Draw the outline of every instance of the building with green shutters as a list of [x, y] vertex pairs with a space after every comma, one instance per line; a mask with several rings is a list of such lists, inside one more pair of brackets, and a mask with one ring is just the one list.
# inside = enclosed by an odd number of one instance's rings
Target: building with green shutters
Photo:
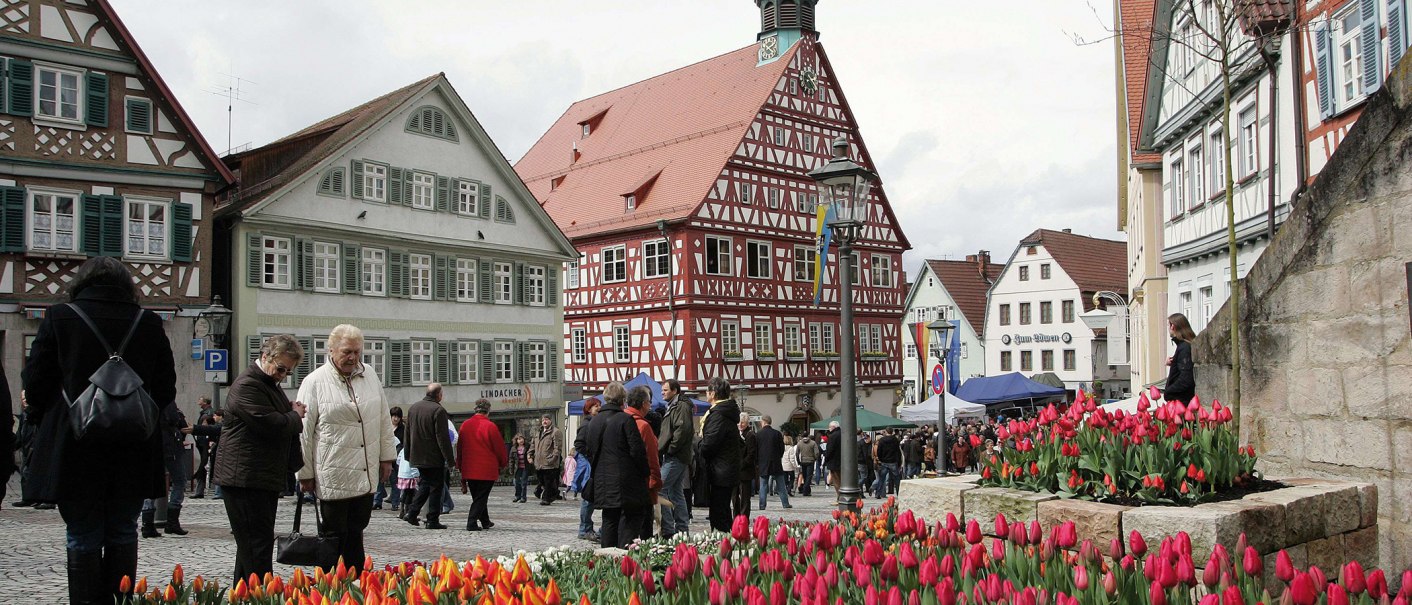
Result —
[[489, 398], [507, 436], [528, 430], [539, 413], [563, 407], [561, 267], [578, 253], [543, 211], [442, 73], [436, 74], [266, 145], [225, 158], [239, 182], [217, 207], [219, 284], [233, 308], [232, 372], [240, 371], [257, 356], [261, 338], [280, 332], [296, 335], [309, 353], [284, 385], [291, 390], [326, 358], [326, 337], [335, 324], [352, 323], [365, 333], [364, 363], [382, 379], [391, 405], [407, 406], [424, 396], [425, 385], [434, 381], [445, 384], [445, 406], [453, 416], [468, 416], [476, 399]]

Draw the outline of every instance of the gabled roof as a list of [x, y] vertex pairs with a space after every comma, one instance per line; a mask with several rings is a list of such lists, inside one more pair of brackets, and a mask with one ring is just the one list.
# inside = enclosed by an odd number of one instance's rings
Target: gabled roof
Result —
[[1154, 153], [1138, 153], [1140, 133], [1149, 71], [1152, 67], [1152, 49], [1153, 21], [1155, 14], [1156, 0], [1119, 0], [1120, 20], [1118, 34], [1121, 40], [1122, 66], [1124, 72], [1127, 123], [1132, 164], [1161, 162], [1161, 155]]
[[236, 179], [217, 153], [211, 147], [164, 80], [118, 15], [108, 0], [97, 0], [95, 4], [98, 8], [101, 15], [108, 20], [120, 44], [126, 47], [138, 63], [144, 75], [148, 76], [160, 95], [170, 106], [186, 134], [191, 137], [209, 166], [219, 174], [225, 185], [233, 184]]
[[1022, 239], [1017, 249], [1032, 245], [1042, 245], [1060, 267], [1078, 286], [1083, 294], [1083, 304], [1086, 311], [1092, 308], [1091, 294], [1100, 291], [1112, 291], [1127, 299], [1127, 242], [1110, 240], [1045, 229], [1039, 229]]
[[[571, 236], [650, 225], [658, 219], [672, 220], [687, 217], [702, 201], [801, 46], [797, 44], [778, 60], [759, 66], [755, 44], [609, 92], [574, 103], [514, 166], [522, 179], [564, 232]], [[625, 190], [660, 171], [658, 179], [645, 199], [637, 200], [637, 210], [626, 214], [620, 200]], [[587, 138], [581, 135], [585, 121], [594, 127]]]
[[997, 263], [984, 263], [983, 275], [981, 261], [973, 260], [927, 260], [927, 265], [941, 283], [955, 303], [964, 318], [972, 327], [980, 337], [984, 339], [985, 317], [988, 291], [1005, 266]]
[[246, 209], [256, 204], [335, 153], [401, 105], [435, 85], [445, 74], [438, 73], [326, 119], [266, 145], [229, 156], [227, 160], [233, 165], [241, 165], [246, 158], [261, 156], [281, 148], [282, 153], [272, 170], [268, 171], [254, 167], [248, 171], [242, 168], [240, 187], [222, 209], [223, 212]]

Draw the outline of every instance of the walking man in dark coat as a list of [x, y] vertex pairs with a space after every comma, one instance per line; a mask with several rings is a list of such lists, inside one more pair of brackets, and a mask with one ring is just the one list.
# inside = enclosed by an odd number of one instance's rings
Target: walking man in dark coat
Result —
[[759, 509], [765, 511], [768, 497], [771, 491], [777, 492], [783, 508], [792, 508], [788, 500], [789, 484], [788, 476], [783, 469], [782, 458], [785, 448], [782, 434], [771, 426], [772, 418], [767, 415], [761, 418], [762, 427], [756, 432], [757, 454], [757, 465], [759, 480]]
[[730, 532], [732, 523], [731, 508], [733, 494], [740, 481], [739, 477], [744, 445], [739, 436], [737, 425], [740, 412], [739, 406], [730, 397], [731, 392], [729, 382], [718, 376], [708, 380], [706, 396], [711, 406], [703, 421], [703, 429], [698, 452], [700, 460], [699, 467], [708, 476], [703, 485], [708, 486], [709, 520], [712, 529], [723, 532]]
[[604, 391], [605, 402], [587, 429], [584, 444], [593, 471], [586, 496], [602, 514], [601, 543], [603, 547], [624, 548], [638, 537], [650, 509], [651, 499], [649, 488], [650, 469], [648, 464], [646, 447], [634, 417], [624, 411], [625, 392], [620, 383], [611, 383]]
[[540, 505], [549, 506], [554, 500], [563, 499], [558, 489], [563, 463], [563, 446], [562, 439], [554, 425], [553, 418], [546, 414], [541, 417], [541, 432], [533, 439], [530, 451], [539, 483], [538, 495], [541, 499]]
[[429, 529], [447, 529], [439, 521], [448, 468], [455, 465], [456, 458], [448, 429], [449, 418], [441, 402], [443, 397], [442, 386], [438, 383], [432, 383], [427, 386], [426, 396], [408, 409], [405, 433], [407, 440], [404, 454], [408, 462], [419, 470], [420, 479], [414, 501], [406, 507], [403, 517], [409, 524], [419, 525], [418, 516], [423, 506], [428, 505], [425, 527]]
[[828, 481], [835, 490], [836, 501], [839, 497], [841, 474], [841, 430], [838, 422], [834, 421], [829, 423], [829, 432], [827, 436], [827, 442], [828, 446], [825, 450], [825, 466], [828, 472]]
[[758, 443], [755, 437], [755, 433], [750, 426], [748, 413], [740, 412], [737, 426], [739, 437], [743, 445], [741, 462], [738, 472], [738, 483], [732, 509], [733, 517], [742, 515], [749, 517], [751, 510], [751, 500], [754, 495], [755, 482], [759, 474], [757, 466], [758, 456]]

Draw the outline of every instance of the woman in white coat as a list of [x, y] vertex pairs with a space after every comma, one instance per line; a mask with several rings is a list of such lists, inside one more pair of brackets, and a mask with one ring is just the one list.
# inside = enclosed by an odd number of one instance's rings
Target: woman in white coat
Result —
[[[376, 486], [391, 474], [396, 457], [394, 430], [378, 375], [362, 363], [363, 337], [360, 328], [343, 323], [332, 330], [327, 341], [328, 361], [308, 375], [301, 384], [297, 399], [307, 406], [301, 441], [305, 463], [298, 475], [303, 490], [319, 497], [325, 533], [339, 537], [341, 558], [348, 567], [361, 571], [365, 557], [363, 533], [369, 523]], [[326, 567], [334, 566], [338, 561], [328, 561]]]
[[781, 466], [787, 478], [784, 484], [789, 491], [792, 498], [794, 488], [796, 484], [799, 471], [799, 466], [797, 448], [793, 437], [787, 435], [782, 439], [785, 447], [781, 460]]

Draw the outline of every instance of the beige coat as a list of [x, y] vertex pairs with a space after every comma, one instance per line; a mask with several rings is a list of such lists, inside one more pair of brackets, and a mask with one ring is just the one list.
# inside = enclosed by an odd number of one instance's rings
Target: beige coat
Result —
[[326, 363], [303, 380], [296, 399], [307, 406], [301, 438], [305, 466], [297, 473], [300, 480], [315, 479], [318, 497], [328, 500], [341, 500], [374, 493], [380, 478], [380, 462], [394, 462], [397, 455], [392, 425], [379, 377], [366, 365], [346, 383], [331, 363]]

